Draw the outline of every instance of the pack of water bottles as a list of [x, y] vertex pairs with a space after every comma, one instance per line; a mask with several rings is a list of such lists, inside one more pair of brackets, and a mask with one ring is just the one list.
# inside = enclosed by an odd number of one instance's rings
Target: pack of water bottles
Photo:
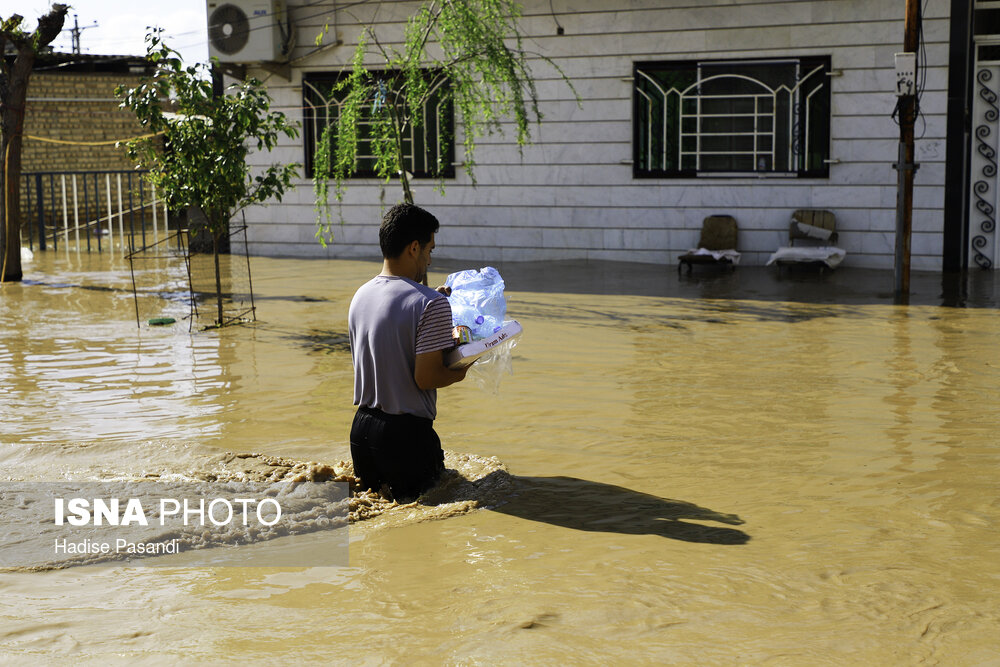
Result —
[[473, 341], [490, 337], [503, 327], [506, 314], [505, 284], [497, 269], [489, 266], [479, 269], [470, 269], [450, 274], [444, 284], [452, 290], [449, 300], [452, 311], [453, 326], [468, 327]]
[[512, 352], [522, 332], [521, 325], [515, 320], [506, 320], [507, 303], [504, 294], [505, 284], [498, 271], [493, 266], [457, 272], [449, 275], [444, 284], [452, 289], [449, 299], [451, 305], [453, 325], [456, 331], [456, 348], [446, 353], [446, 363], [452, 368], [459, 368], [471, 365], [468, 377], [481, 388], [497, 393], [502, 375], [513, 374]]

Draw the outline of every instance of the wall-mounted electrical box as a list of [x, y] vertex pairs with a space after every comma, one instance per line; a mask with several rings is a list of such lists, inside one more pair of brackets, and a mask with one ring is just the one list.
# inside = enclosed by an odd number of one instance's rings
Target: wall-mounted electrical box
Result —
[[901, 96], [916, 95], [916, 53], [909, 52], [895, 53], [896, 85], [896, 95]]

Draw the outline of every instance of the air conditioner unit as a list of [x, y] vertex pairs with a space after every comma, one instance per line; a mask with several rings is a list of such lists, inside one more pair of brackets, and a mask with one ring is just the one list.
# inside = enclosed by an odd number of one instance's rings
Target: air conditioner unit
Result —
[[288, 28], [283, 0], [208, 0], [207, 7], [209, 45], [209, 55], [218, 58], [219, 62], [244, 63], [268, 61], [280, 61], [286, 59], [284, 49], [288, 42]]

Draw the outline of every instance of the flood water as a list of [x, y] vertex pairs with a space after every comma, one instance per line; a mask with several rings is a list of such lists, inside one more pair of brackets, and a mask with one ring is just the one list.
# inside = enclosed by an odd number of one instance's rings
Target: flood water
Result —
[[[508, 283], [508, 312], [525, 330], [497, 393], [466, 382], [440, 391], [437, 427], [453, 467], [466, 477], [494, 480], [433, 505], [392, 508], [350, 524], [349, 566], [312, 568], [84, 567], [0, 574], [0, 656], [14, 663], [201, 662], [228, 664], [301, 660], [356, 664], [895, 664], [1000, 665], [1000, 501], [997, 408], [1000, 403], [1000, 312], [994, 307], [945, 308], [932, 286], [913, 306], [895, 306], [874, 288], [849, 292], [844, 270], [822, 279], [787, 277], [784, 288], [752, 288], [765, 274], [744, 269], [716, 278], [678, 278], [670, 269], [612, 270], [538, 264], [500, 267]], [[379, 270], [377, 262], [252, 259], [257, 323], [211, 331], [187, 330], [184, 265], [166, 261], [146, 268], [142, 327], [137, 327], [128, 262], [103, 256], [43, 253], [25, 267], [25, 283], [0, 285], [0, 481], [131, 478], [152, 474], [212, 472], [229, 451], [336, 467], [349, 458], [352, 378], [345, 317], [353, 290]], [[177, 317], [174, 326], [149, 327], [144, 315]], [[748, 289], [727, 288], [743, 277]]]

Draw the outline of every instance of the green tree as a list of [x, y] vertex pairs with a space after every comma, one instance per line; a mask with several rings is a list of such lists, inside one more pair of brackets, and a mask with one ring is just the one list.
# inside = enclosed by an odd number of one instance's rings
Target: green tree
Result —
[[[26, 99], [29, 80], [37, 54], [57, 37], [61, 31], [68, 7], [63, 4], [53, 4], [48, 14], [39, 18], [36, 29], [30, 33], [23, 28], [23, 17], [16, 14], [5, 20], [0, 19], [0, 136], [0, 181], [3, 185], [0, 201], [0, 281], [21, 281], [22, 271], [20, 255], [21, 231], [20, 187], [23, 132]], [[16, 55], [8, 62], [8, 46], [12, 46]]]
[[[423, 4], [407, 23], [401, 49], [381, 42], [374, 19], [363, 27], [348, 73], [335, 88], [342, 98], [336, 123], [330, 121], [318, 138], [314, 162], [314, 182], [317, 212], [317, 237], [324, 246], [331, 235], [328, 199], [330, 179], [334, 179], [336, 200], [342, 200], [345, 180], [357, 169], [359, 143], [370, 147], [375, 159], [375, 173], [387, 183], [398, 178], [406, 202], [414, 202], [409, 177], [404, 165], [404, 138], [423, 122], [423, 108], [433, 94], [445, 97], [463, 131], [463, 168], [475, 186], [475, 148], [481, 136], [503, 130], [503, 122], [511, 118], [519, 150], [530, 142], [530, 124], [542, 120], [536, 87], [527, 61], [532, 55], [552, 66], [577, 96], [569, 80], [551, 59], [526, 51], [519, 23], [522, 7], [512, 0], [434, 0]], [[440, 132], [438, 155], [446, 156], [450, 135]], [[442, 175], [449, 165], [438, 163], [435, 173]], [[377, 72], [367, 69], [373, 60], [380, 66]], [[316, 40], [320, 45], [327, 29]]]
[[219, 327], [223, 324], [223, 304], [219, 260], [220, 245], [229, 233], [229, 222], [236, 213], [248, 206], [274, 198], [279, 201], [296, 173], [298, 164], [272, 165], [254, 174], [246, 160], [251, 145], [259, 151], [274, 149], [281, 134], [294, 139], [299, 131], [281, 113], [270, 111], [270, 100], [261, 82], [251, 78], [233, 85], [222, 95], [214, 95], [207, 64], [184, 67], [178, 52], [165, 45], [159, 30], [146, 35], [147, 57], [155, 66], [153, 74], [142, 79], [139, 86], [128, 90], [121, 86], [116, 89], [122, 107], [132, 110], [147, 132], [163, 134], [164, 144], [162, 151], [153, 138], [139, 138], [126, 143], [128, 154], [141, 167], [149, 170], [149, 180], [164, 193], [171, 208], [200, 207], [206, 217], [200, 228], [189, 230], [192, 235], [205, 231], [212, 237]]

